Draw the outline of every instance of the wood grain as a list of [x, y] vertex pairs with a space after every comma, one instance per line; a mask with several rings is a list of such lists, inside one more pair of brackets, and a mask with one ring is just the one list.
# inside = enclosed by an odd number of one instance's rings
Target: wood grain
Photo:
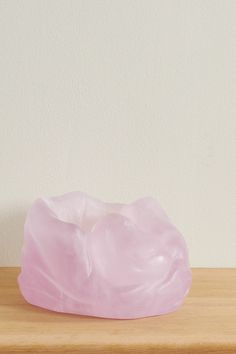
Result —
[[16, 281], [20, 268], [0, 268], [0, 353], [35, 353], [98, 354], [121, 354], [158, 353], [165, 354], [173, 353], [177, 354], [214, 353], [236, 353], [236, 269], [193, 269], [193, 285], [184, 305], [176, 312], [167, 315], [135, 320], [112, 320], [55, 313], [27, 304], [20, 294]]

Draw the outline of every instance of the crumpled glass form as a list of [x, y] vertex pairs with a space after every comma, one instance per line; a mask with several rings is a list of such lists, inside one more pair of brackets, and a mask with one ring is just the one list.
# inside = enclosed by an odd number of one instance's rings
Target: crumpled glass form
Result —
[[183, 237], [169, 219], [156, 200], [150, 197], [139, 199], [130, 204], [106, 203], [93, 198], [82, 192], [72, 192], [61, 196], [37, 199], [29, 210], [24, 227], [24, 242], [22, 252], [22, 266], [21, 273], [18, 278], [20, 289], [25, 299], [30, 303], [53, 311], [118, 319], [130, 319], [164, 314], [176, 310], [183, 302], [190, 288], [192, 277], [189, 265], [187, 248]]

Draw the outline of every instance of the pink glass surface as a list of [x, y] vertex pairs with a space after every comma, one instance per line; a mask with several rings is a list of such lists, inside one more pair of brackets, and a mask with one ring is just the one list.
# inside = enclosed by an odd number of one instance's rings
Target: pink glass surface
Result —
[[156, 200], [149, 197], [139, 199], [130, 204], [106, 203], [91, 197], [81, 192], [72, 192], [61, 196], [37, 199], [29, 211], [25, 222], [24, 235], [24, 242], [22, 252], [22, 268], [18, 281], [22, 294], [29, 303], [54, 311], [110, 318], [127, 319], [159, 315], [176, 310], [183, 302], [190, 288], [192, 277], [189, 265], [187, 248], [183, 237], [169, 219]]

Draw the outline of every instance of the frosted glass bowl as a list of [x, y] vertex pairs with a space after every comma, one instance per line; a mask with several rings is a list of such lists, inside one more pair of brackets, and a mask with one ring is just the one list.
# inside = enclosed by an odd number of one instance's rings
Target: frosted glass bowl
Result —
[[183, 237], [169, 219], [156, 200], [149, 197], [139, 199], [130, 204], [106, 203], [91, 197], [83, 192], [72, 192], [61, 196], [46, 198], [41, 198], [35, 201], [28, 213], [24, 229], [24, 242], [22, 252], [22, 266], [21, 273], [18, 278], [19, 287], [25, 299], [30, 303], [53, 311], [118, 319], [129, 319], [166, 314], [179, 308], [190, 288], [192, 278], [186, 245]]

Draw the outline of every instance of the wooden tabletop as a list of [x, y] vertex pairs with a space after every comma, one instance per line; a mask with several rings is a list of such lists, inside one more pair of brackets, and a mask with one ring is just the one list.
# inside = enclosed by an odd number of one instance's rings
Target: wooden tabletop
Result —
[[73, 354], [77, 353], [96, 354], [120, 354], [159, 353], [163, 354], [177, 353], [181, 354], [210, 353], [236, 353], [236, 269], [193, 269], [193, 285], [184, 305], [177, 311], [167, 315], [135, 320], [112, 320], [55, 313], [28, 304], [22, 297], [17, 286], [16, 280], [20, 268], [0, 268], [0, 354], [17, 353], [58, 353]]

